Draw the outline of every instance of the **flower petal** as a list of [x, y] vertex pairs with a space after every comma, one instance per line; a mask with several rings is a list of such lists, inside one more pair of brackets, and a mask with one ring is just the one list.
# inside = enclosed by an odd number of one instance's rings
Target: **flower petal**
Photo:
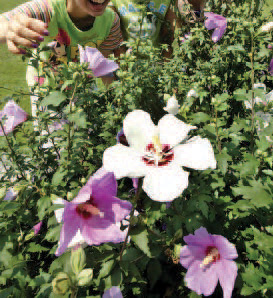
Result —
[[189, 246], [186, 245], [182, 247], [180, 251], [180, 261], [181, 265], [187, 269], [188, 269], [191, 264], [196, 260], [194, 255], [192, 253], [191, 248], [190, 250]]
[[221, 258], [223, 257], [225, 259], [230, 259], [230, 260], [234, 259], [238, 257], [237, 251], [235, 245], [230, 242], [224, 237], [220, 235], [212, 235], [215, 245], [219, 251]]
[[77, 233], [80, 228], [80, 221], [74, 209], [73, 210], [70, 206], [67, 208], [68, 203], [65, 208], [64, 214], [63, 219], [64, 217], [64, 222], [61, 230], [60, 237], [59, 245], [55, 253], [56, 256], [59, 256], [65, 252], [65, 251], [71, 243], [72, 239], [76, 236]]
[[136, 151], [132, 148], [124, 146], [120, 144], [118, 144], [105, 150], [103, 157], [103, 165], [106, 170], [110, 172], [114, 172], [116, 178], [119, 179], [124, 177], [136, 178], [144, 176], [146, 172], [146, 168], [145, 164], [142, 160], [142, 157], [140, 153]]
[[208, 139], [203, 139], [199, 137], [194, 137], [189, 140], [186, 144], [176, 146], [174, 149], [174, 162], [178, 163], [179, 165], [195, 169], [196, 170], [204, 170], [209, 168], [216, 169], [216, 161], [214, 155], [213, 149]]
[[195, 231], [194, 235], [191, 234], [183, 237], [184, 241], [190, 246], [199, 246], [205, 248], [214, 244], [213, 240], [212, 235], [207, 232], [206, 228], [202, 227], [201, 227]]
[[226, 26], [220, 26], [218, 27], [214, 30], [214, 31], [212, 35], [212, 41], [216, 43], [217, 42], [219, 41], [224, 34], [226, 30]]
[[156, 133], [156, 127], [153, 122], [149, 114], [141, 110], [135, 110], [129, 113], [126, 117], [123, 122], [123, 127], [126, 138], [129, 145], [138, 151], [143, 152], [145, 151], [147, 145], [152, 142], [152, 138]]
[[182, 141], [184, 139], [185, 139], [190, 130], [195, 129], [197, 128], [194, 126], [189, 125], [181, 121], [177, 118], [174, 116], [170, 114], [168, 114], [161, 118], [158, 123], [158, 127], [159, 131], [160, 139], [161, 144], [169, 144], [172, 148], [175, 144], [176, 145]]
[[[64, 208], [61, 208], [54, 210], [54, 212], [57, 222], [60, 223], [64, 220], [63, 219]], [[68, 202], [67, 201], [61, 198], [57, 198], [52, 201], [54, 203], [52, 204], [59, 205], [64, 205]]]
[[185, 280], [188, 287], [199, 295], [203, 294], [203, 295], [207, 296], [211, 295], [214, 291], [216, 287], [218, 280], [217, 274], [215, 271], [215, 263], [210, 266], [204, 269], [200, 267], [202, 261], [198, 260], [195, 260], [191, 265], [188, 270], [186, 274]]
[[98, 226], [96, 227], [91, 226], [87, 224], [84, 224], [81, 231], [84, 239], [89, 245], [99, 245], [102, 243], [108, 242], [119, 243], [124, 241], [126, 236], [126, 232], [120, 230], [120, 227], [115, 224], [109, 225], [108, 227], [104, 227], [100, 228]]
[[149, 171], [145, 177], [143, 183], [143, 189], [151, 199], [162, 202], [168, 202], [173, 200], [182, 194], [183, 190], [188, 187], [188, 177], [189, 173], [182, 170], [179, 166], [172, 164], [168, 166], [158, 167], [152, 167], [151, 165]]
[[105, 291], [102, 297], [103, 298], [123, 298], [122, 293], [119, 287], [115, 286]]
[[235, 262], [230, 260], [221, 260], [217, 262], [216, 261], [215, 267], [214, 267], [217, 273], [220, 283], [221, 286], [223, 290], [223, 298], [230, 298], [232, 297], [232, 293], [237, 275], [237, 266]]
[[115, 178], [114, 173], [106, 171], [103, 167], [91, 176], [87, 183], [89, 185], [91, 185], [92, 189], [92, 196], [98, 199], [102, 196], [116, 196], [117, 194], [117, 182]]
[[95, 195], [94, 200], [94, 201], [100, 211], [104, 214], [103, 218], [106, 220], [110, 221], [112, 224], [116, 222], [120, 222], [122, 220], [128, 215], [130, 214], [132, 208], [132, 204], [128, 201], [124, 200], [120, 200], [119, 198], [106, 196], [102, 197], [99, 200]]

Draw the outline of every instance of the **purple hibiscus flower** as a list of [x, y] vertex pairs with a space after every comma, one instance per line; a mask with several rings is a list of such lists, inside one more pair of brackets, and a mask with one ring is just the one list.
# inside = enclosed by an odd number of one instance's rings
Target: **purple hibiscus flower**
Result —
[[39, 233], [43, 223], [41, 220], [39, 223], [34, 226], [33, 225], [34, 234], [37, 235]]
[[88, 245], [98, 245], [105, 242], [111, 242], [118, 243], [124, 241], [124, 234], [116, 224], [125, 218], [130, 213], [132, 206], [130, 202], [121, 200], [116, 197], [117, 193], [117, 183], [114, 174], [106, 171], [102, 168], [101, 168], [89, 179], [87, 183], [79, 192], [77, 196], [72, 202], [65, 202], [63, 214], [63, 224], [61, 232], [59, 245], [55, 254], [58, 256], [65, 252], [74, 237], [80, 232], [83, 239]]
[[3, 136], [5, 131], [6, 135], [7, 134], [13, 131], [15, 127], [22, 123], [22, 122], [26, 121], [27, 117], [28, 116], [26, 112], [17, 105], [13, 100], [9, 100], [0, 113], [0, 118], [2, 122], [4, 130], [4, 132], [3, 131], [2, 127], [0, 127], [0, 136]]
[[212, 39], [215, 43], [219, 41], [225, 32], [227, 27], [227, 19], [224, 17], [220, 15], [211, 12], [207, 12], [204, 14], [206, 18], [207, 18], [205, 22], [205, 27], [209, 30], [215, 29], [212, 35]]
[[123, 298], [122, 293], [119, 287], [115, 286], [116, 287], [113, 287], [105, 291], [102, 297], [103, 298]]
[[180, 262], [184, 267], [188, 269], [185, 279], [188, 287], [199, 295], [209, 296], [213, 293], [219, 280], [221, 286], [223, 290], [223, 298], [231, 298], [237, 273], [237, 264], [232, 260], [238, 257], [235, 246], [224, 237], [220, 235], [215, 235], [209, 234], [205, 228], [202, 227], [196, 230], [194, 235], [191, 234], [184, 237], [184, 241], [188, 244], [181, 248], [180, 257]]
[[82, 46], [78, 45], [79, 49], [80, 59], [80, 63], [88, 63], [89, 67], [87, 68], [91, 69], [95, 77], [99, 77], [104, 76], [113, 72], [119, 68], [118, 64], [104, 57], [101, 52], [97, 49], [86, 46], [85, 49]]

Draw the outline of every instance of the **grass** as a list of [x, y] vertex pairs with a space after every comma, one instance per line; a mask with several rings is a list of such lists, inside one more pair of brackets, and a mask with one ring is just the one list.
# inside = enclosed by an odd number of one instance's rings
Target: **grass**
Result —
[[[0, 47], [0, 98], [1, 107], [3, 104], [3, 99], [4, 97], [13, 95], [14, 91], [18, 91], [22, 90], [26, 93], [28, 90], [25, 77], [26, 75], [26, 63], [22, 62], [22, 58], [18, 55], [14, 55], [9, 52], [5, 44], [1, 44]], [[10, 0], [8, 1], [1, 1], [0, 12], [1, 13], [8, 11], [26, 1], [20, 0]], [[29, 96], [20, 96], [20, 104], [29, 114], [30, 110], [30, 101]], [[6, 87], [8, 89], [2, 89]]]
[[[8, 52], [6, 45], [0, 45], [0, 101], [0, 106], [3, 106], [3, 97], [12, 95], [14, 90], [27, 92], [27, 86], [25, 78], [26, 70], [26, 63], [22, 62], [21, 56], [14, 55]], [[26, 1], [22, 0], [9, 0], [7, 1], [1, 1], [0, 12], [1, 13], [8, 11]], [[28, 112], [30, 112], [30, 101], [29, 96], [20, 96], [20, 105]], [[264, 10], [265, 14], [268, 15], [268, 19], [272, 21], [272, 15], [270, 11], [273, 10], [273, 0], [266, 0], [267, 3]], [[8, 89], [2, 89], [6, 87]]]

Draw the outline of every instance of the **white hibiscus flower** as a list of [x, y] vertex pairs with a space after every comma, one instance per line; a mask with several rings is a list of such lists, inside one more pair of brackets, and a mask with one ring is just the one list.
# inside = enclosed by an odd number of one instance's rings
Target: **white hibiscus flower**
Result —
[[[171, 201], [178, 197], [188, 187], [188, 179], [189, 173], [182, 169], [183, 166], [199, 170], [204, 170], [209, 168], [216, 169], [216, 162], [213, 150], [209, 140], [198, 137], [194, 137], [186, 141], [188, 132], [196, 127], [186, 124], [170, 114], [166, 115], [159, 121], [157, 126], [153, 123], [149, 114], [141, 110], [135, 110], [127, 115], [123, 124], [124, 133], [126, 137], [129, 147], [119, 144], [109, 148], [104, 152], [103, 161], [103, 165], [107, 171], [113, 171], [117, 179], [125, 177], [135, 178], [144, 177], [143, 185], [143, 189], [151, 199], [158, 201], [165, 202]], [[183, 144], [178, 144], [183, 141]]]

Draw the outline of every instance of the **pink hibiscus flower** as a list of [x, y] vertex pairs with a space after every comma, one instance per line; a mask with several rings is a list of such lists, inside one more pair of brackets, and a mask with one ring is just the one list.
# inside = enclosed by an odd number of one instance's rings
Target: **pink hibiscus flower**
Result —
[[88, 69], [91, 69], [95, 77], [99, 77], [104, 76], [113, 72], [119, 68], [118, 64], [113, 61], [106, 59], [98, 49], [86, 46], [85, 49], [82, 46], [78, 45], [79, 49], [80, 57], [80, 63], [88, 63], [89, 65]]
[[180, 257], [180, 262], [184, 267], [188, 269], [185, 280], [188, 287], [199, 295], [209, 296], [213, 293], [219, 280], [221, 286], [223, 290], [223, 298], [231, 298], [237, 273], [237, 264], [232, 260], [238, 257], [235, 246], [224, 237], [220, 235], [215, 235], [209, 234], [205, 228], [202, 227], [196, 230], [194, 235], [191, 234], [184, 237], [184, 241], [188, 244], [181, 248]]
[[55, 254], [58, 256], [65, 252], [65, 251], [75, 236], [79, 233], [81, 234], [83, 240], [89, 245], [98, 245], [105, 242], [111, 242], [118, 243], [124, 241], [125, 235], [116, 224], [125, 218], [130, 213], [132, 206], [130, 202], [121, 200], [116, 197], [117, 193], [117, 183], [114, 174], [106, 171], [102, 168], [101, 168], [92, 176], [84, 187], [80, 191], [75, 199], [70, 202], [65, 201], [63, 216], [63, 224], [60, 236], [60, 240], [58, 248]]
[[[28, 114], [21, 108], [12, 100], [9, 100], [3, 109], [0, 113], [0, 118], [2, 122], [5, 133], [7, 134], [13, 131], [15, 127], [22, 123], [22, 122], [26, 121]], [[4, 133], [2, 127], [0, 127], [0, 136], [4, 136]]]
[[204, 14], [207, 19], [205, 22], [205, 27], [209, 30], [215, 29], [212, 35], [212, 41], [216, 43], [217, 42], [219, 41], [225, 32], [227, 27], [227, 20], [226, 18], [222, 16], [211, 12], [208, 12]]

